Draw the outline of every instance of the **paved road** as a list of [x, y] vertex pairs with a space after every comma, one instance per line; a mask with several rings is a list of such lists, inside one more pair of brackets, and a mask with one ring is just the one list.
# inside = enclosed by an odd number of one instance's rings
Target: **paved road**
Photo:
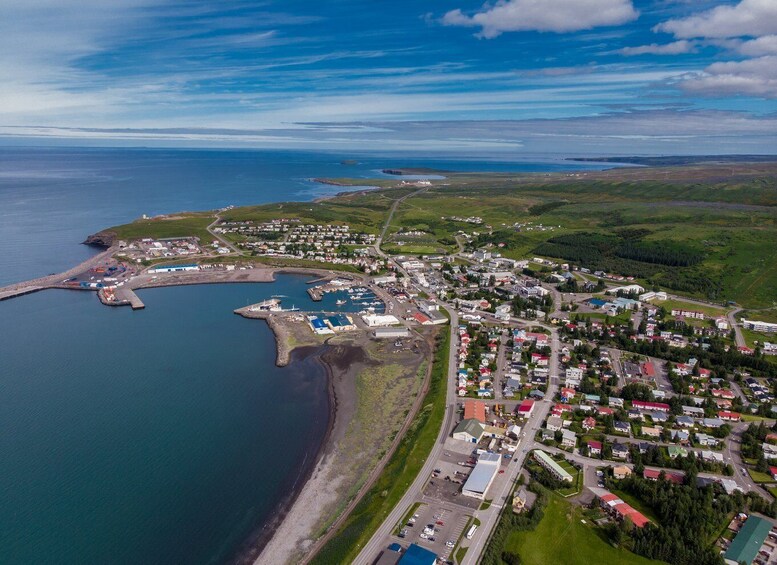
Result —
[[379, 553], [384, 549], [383, 545], [393, 529], [402, 518], [407, 508], [414, 502], [421, 499], [423, 488], [432, 472], [441, 454], [454, 416], [456, 399], [453, 375], [456, 370], [456, 342], [458, 323], [458, 317], [455, 309], [442, 305], [449, 313], [451, 320], [450, 328], [451, 336], [451, 345], [449, 353], [449, 374], [447, 380], [446, 405], [443, 423], [433, 448], [413, 483], [409, 485], [404, 495], [360, 552], [354, 562], [358, 565], [367, 565], [372, 563]]
[[522, 436], [515, 453], [513, 460], [508, 469], [508, 479], [504, 484], [502, 490], [493, 499], [493, 503], [486, 512], [475, 512], [474, 517], [481, 519], [481, 527], [470, 546], [461, 565], [473, 565], [478, 563], [492, 532], [498, 521], [501, 508], [506, 504], [511, 490], [517, 478], [534, 443], [534, 437], [546, 418], [549, 411], [553, 404], [551, 400], [555, 394], [558, 383], [560, 345], [557, 328], [552, 328], [550, 375], [548, 390], [546, 396], [548, 400], [536, 403], [534, 412], [524, 425]]

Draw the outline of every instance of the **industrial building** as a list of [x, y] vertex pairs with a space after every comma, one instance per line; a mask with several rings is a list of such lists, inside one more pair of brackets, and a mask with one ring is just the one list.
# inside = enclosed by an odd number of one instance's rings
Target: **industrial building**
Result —
[[166, 273], [175, 272], [196, 271], [201, 270], [199, 266], [195, 264], [188, 264], [186, 265], [162, 265], [154, 267], [149, 269], [148, 273]]
[[478, 443], [482, 437], [485, 431], [484, 426], [475, 418], [462, 420], [453, 431], [453, 438], [473, 443]]
[[741, 563], [745, 563], [749, 564], [754, 561], [772, 528], [771, 522], [762, 518], [751, 515], [739, 531], [724, 555], [726, 563], [734, 565]]
[[410, 336], [410, 332], [408, 328], [404, 327], [390, 327], [388, 328], [376, 328], [373, 332], [373, 337], [380, 339], [389, 339], [406, 338]]
[[500, 454], [496, 453], [483, 453], [479, 458], [475, 467], [463, 487], [462, 491], [462, 495], [480, 499], [484, 499], [488, 490], [499, 471], [501, 458]]

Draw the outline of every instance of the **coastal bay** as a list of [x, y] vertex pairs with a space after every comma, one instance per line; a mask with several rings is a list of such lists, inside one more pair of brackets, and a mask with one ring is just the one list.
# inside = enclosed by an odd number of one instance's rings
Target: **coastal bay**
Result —
[[[102, 307], [92, 293], [49, 291], [2, 303], [0, 319], [4, 372], [2, 383], [2, 450], [5, 455], [0, 465], [3, 531], [0, 536], [6, 562], [73, 563], [102, 561], [107, 555], [114, 563], [229, 562], [308, 472], [326, 435], [330, 409], [326, 371], [313, 355], [297, 354], [285, 369], [275, 368], [275, 343], [266, 324], [236, 317], [231, 310], [247, 302], [297, 288], [299, 300], [304, 300], [305, 278], [281, 276], [279, 283], [174, 287], [140, 291], [149, 308], [142, 312]], [[284, 429], [279, 450], [278, 429]]]

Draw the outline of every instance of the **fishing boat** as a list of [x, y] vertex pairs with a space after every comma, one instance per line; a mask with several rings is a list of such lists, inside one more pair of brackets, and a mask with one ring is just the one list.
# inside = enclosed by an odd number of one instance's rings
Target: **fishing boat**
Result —
[[336, 301], [336, 305], [341, 306], [346, 304], [346, 300], [342, 299], [340, 299]]

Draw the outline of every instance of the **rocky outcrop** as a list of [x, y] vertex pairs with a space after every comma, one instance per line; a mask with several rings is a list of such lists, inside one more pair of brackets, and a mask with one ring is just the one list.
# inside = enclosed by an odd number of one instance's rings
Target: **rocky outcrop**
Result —
[[118, 236], [114, 231], [104, 230], [95, 234], [89, 235], [82, 243], [86, 245], [104, 248], [108, 248], [112, 246]]

